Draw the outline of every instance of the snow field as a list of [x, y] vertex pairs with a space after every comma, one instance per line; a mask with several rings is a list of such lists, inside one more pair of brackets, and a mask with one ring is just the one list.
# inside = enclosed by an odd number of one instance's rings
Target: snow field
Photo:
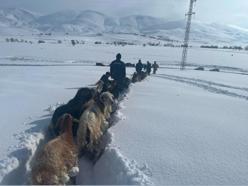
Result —
[[[29, 177], [30, 163], [34, 155], [37, 148], [46, 142], [49, 138], [45, 137], [47, 132], [46, 130], [49, 124], [53, 112], [62, 102], [66, 102], [74, 96], [78, 88], [92, 84], [97, 81], [100, 76], [108, 70], [108, 68], [100, 67], [63, 67], [65, 66], [57, 67], [30, 67], [18, 66], [12, 67], [6, 66], [1, 69], [6, 73], [2, 73], [1, 84], [4, 88], [1, 93], [1, 102], [6, 105], [6, 110], [2, 113], [1, 122], [1, 135], [6, 138], [5, 143], [1, 143], [1, 157], [5, 157], [0, 162], [0, 180], [2, 184], [26, 184], [30, 183]], [[134, 162], [131, 162], [121, 154], [119, 150], [110, 145], [107, 149], [102, 161], [97, 162], [98, 169], [94, 168], [94, 172], [96, 172], [90, 181], [96, 184], [104, 183], [115, 184], [122, 184], [124, 179], [129, 184], [147, 183], [148, 179]], [[9, 102], [10, 96], [23, 99], [17, 99], [19, 102], [19, 107], [16, 106], [18, 102]], [[101, 172], [104, 172], [112, 178], [108, 181], [100, 176]], [[116, 118], [123, 119], [121, 112], [117, 111]], [[14, 113], [15, 117], [8, 118], [10, 109]], [[104, 171], [109, 169], [108, 165], [112, 165], [112, 170], [108, 172]], [[120, 175], [115, 178], [113, 177], [118, 170]], [[12, 122], [14, 125], [7, 125]], [[85, 180], [79, 182], [85, 183]], [[5, 135], [7, 131], [9, 135]], [[109, 162], [106, 165], [105, 161]], [[119, 170], [117, 167], [121, 167]], [[100, 180], [97, 182], [94, 180]]]
[[[0, 64], [5, 65], [9, 64], [30, 65], [91, 65], [97, 62], [101, 62], [108, 65], [114, 58], [117, 53], [121, 53], [125, 62], [135, 63], [141, 58], [143, 62], [150, 61], [150, 62], [157, 61], [161, 65], [167, 67], [174, 67], [180, 63], [182, 49], [180, 48], [141, 46], [123, 46], [104, 45], [106, 44], [98, 45], [93, 44], [96, 38], [82, 37], [74, 37], [72, 39], [83, 40], [90, 40], [84, 45], [77, 45], [73, 47], [70, 42], [71, 38], [57, 37], [62, 40], [66, 38], [67, 42], [60, 44], [53, 43], [47, 38], [41, 39], [46, 41], [48, 43], [42, 44], [36, 44], [39, 38], [31, 37], [23, 37], [24, 39], [35, 40], [34, 44], [18, 43], [7, 43], [4, 41], [5, 37], [0, 37], [0, 44], [1, 48], [0, 59], [1, 59]], [[247, 62], [248, 52], [244, 51], [220, 50], [191, 48], [188, 57], [188, 64], [194, 67], [202, 66], [206, 66], [209, 68], [217, 67], [226, 71], [245, 72], [248, 74], [248, 64]], [[127, 35], [122, 36], [127, 39], [130, 37]], [[105, 36], [107, 37], [102, 39], [108, 39], [109, 36]]]
[[[234, 185], [247, 184], [247, 146], [248, 142], [247, 133], [247, 123], [248, 119], [247, 112], [248, 106], [246, 100], [206, 90], [198, 86], [190, 85], [184, 82], [179, 82], [168, 79], [160, 78], [160, 75], [167, 74], [168, 70], [163, 71], [159, 69], [159, 75], [155, 76], [150, 77], [145, 81], [134, 86], [126, 103], [126, 108], [122, 111], [124, 115], [128, 116], [125, 121], [120, 121], [119, 126], [112, 129], [117, 142], [125, 155], [128, 152], [129, 158], [139, 160], [139, 163], [147, 163], [152, 173], [152, 177], [151, 181], [156, 185], [165, 184], [169, 185], [174, 184], [180, 185], [185, 184], [236, 184]], [[183, 76], [188, 73], [172, 70], [169, 73], [175, 73], [179, 76]], [[193, 77], [194, 72], [190, 72]], [[207, 72], [201, 72], [203, 75]], [[196, 73], [200, 76], [199, 72]]]
[[[59, 44], [46, 43], [42, 45], [0, 42], [0, 101], [2, 106], [0, 110], [0, 134], [1, 138], [0, 155], [0, 184], [28, 184], [29, 164], [37, 147], [43, 143], [46, 138], [46, 128], [50, 122], [51, 114], [58, 105], [66, 102], [75, 95], [77, 88], [95, 83], [101, 75], [107, 71], [109, 67], [94, 67], [95, 62], [110, 63], [118, 52], [122, 53], [123, 61], [135, 63], [140, 58], [144, 61], [158, 61], [161, 67], [157, 75], [153, 75], [144, 81], [131, 86], [128, 96], [121, 103], [120, 109], [115, 115], [120, 121], [110, 129], [107, 141], [108, 146], [104, 154], [94, 166], [84, 159], [80, 160], [80, 173], [77, 179], [77, 184], [142, 184], [236, 184], [248, 184], [247, 175], [248, 148], [247, 127], [248, 75], [243, 75], [248, 73], [247, 53], [217, 50], [211, 50], [191, 48], [188, 61], [191, 65], [187, 70], [182, 72], [176, 69], [181, 56], [181, 49], [175, 48], [131, 46], [121, 47], [102, 45], [97, 46], [92, 44], [73, 46], [66, 44]], [[198, 66], [206, 66], [208, 71], [199, 71], [191, 70]], [[208, 69], [218, 66], [221, 72], [209, 72]], [[128, 69], [128, 74], [132, 73], [134, 69]]]

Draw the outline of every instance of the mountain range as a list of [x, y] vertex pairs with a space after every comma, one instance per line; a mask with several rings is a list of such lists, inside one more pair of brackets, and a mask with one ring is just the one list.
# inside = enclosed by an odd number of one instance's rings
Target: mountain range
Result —
[[[46, 15], [42, 15], [26, 10], [16, 8], [0, 9], [0, 34], [12, 32], [29, 31], [60, 33], [69, 33], [75, 35], [82, 35], [91, 33], [102, 34], [106, 33], [117, 34], [121, 33], [132, 34], [144, 34], [154, 36], [159, 36], [176, 40], [182, 41], [184, 36], [185, 26], [186, 20], [180, 20], [172, 21], [161, 18], [141, 15], [133, 15], [122, 17], [112, 17], [96, 11], [89, 10], [81, 11], [67, 10]], [[248, 43], [248, 30], [233, 26], [214, 23], [205, 23], [198, 21], [192, 21], [191, 40], [200, 43], [224, 43], [243, 44]]]

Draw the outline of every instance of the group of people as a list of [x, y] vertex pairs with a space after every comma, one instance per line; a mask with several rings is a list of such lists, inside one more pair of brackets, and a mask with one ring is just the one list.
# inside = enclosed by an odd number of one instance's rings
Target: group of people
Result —
[[145, 72], [146, 71], [149, 76], [151, 72], [152, 67], [153, 69], [153, 74], [156, 74], [157, 70], [158, 70], [159, 66], [156, 62], [155, 60], [153, 64], [153, 65], [148, 61], [147, 60], [147, 64], [143, 64], [141, 61], [141, 58], [136, 65], [135, 68], [136, 68], [136, 72], [139, 74], [142, 73], [143, 68]]
[[[129, 85], [128, 78], [126, 78], [126, 64], [122, 61], [121, 60], [122, 55], [119, 53], [116, 55], [116, 59], [110, 64], [110, 72], [106, 72], [100, 79], [104, 84], [103, 91], [107, 91], [112, 85], [111, 83], [112, 83], [109, 79], [110, 77], [114, 80], [115, 86], [114, 86], [116, 90], [112, 91], [117, 93], [116, 94], [114, 93], [115, 97], [118, 97], [118, 92], [120, 92], [125, 89]], [[137, 74], [146, 73], [147, 73], [149, 76], [153, 67], [153, 74], [156, 74], [157, 69], [158, 71], [159, 66], [156, 62], [155, 60], [153, 64], [152, 64], [148, 61], [147, 60], [147, 64], [142, 64], [141, 60], [139, 60], [135, 67]], [[143, 70], [144, 68], [144, 72]]]

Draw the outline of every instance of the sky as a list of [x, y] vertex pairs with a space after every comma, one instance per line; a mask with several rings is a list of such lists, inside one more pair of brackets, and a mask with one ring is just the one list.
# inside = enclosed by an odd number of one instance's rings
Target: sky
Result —
[[[148, 15], [158, 17], [162, 17], [170, 20], [185, 19], [185, 14], [188, 8], [189, 4], [189, 0], [0, 0], [0, 8], [22, 8], [42, 14], [46, 14], [68, 9], [73, 10], [94, 10], [99, 11], [108, 15], [119, 16], [123, 16], [137, 14]], [[195, 7], [196, 14], [194, 17], [195, 20], [206, 22], [214, 22], [234, 25], [248, 29], [248, 0], [197, 0]]]

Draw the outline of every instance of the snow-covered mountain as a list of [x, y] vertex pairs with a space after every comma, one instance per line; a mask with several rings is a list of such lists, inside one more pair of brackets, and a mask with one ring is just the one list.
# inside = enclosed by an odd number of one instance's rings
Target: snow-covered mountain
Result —
[[81, 33], [94, 32], [104, 32], [105, 28], [104, 24], [106, 17], [105, 15], [97, 12], [88, 10], [86, 11], [71, 11], [67, 10], [69, 11], [64, 11], [51, 14], [44, 16], [42, 16], [35, 20], [36, 24], [38, 25], [35, 27], [42, 31], [63, 32], [69, 32], [81, 34]]
[[15, 8], [9, 8], [7, 9], [0, 9], [0, 34], [3, 35], [12, 35], [29, 34], [35, 30], [35, 24], [34, 26], [35, 21], [40, 15], [36, 13], [31, 12], [27, 10]]
[[[219, 43], [224, 44], [224, 43], [236, 45], [234, 44], [246, 44], [248, 41], [248, 30], [247, 30], [237, 27], [231, 25], [227, 25], [214, 23], [203, 23], [198, 21], [194, 21], [192, 22], [191, 33], [191, 41], [197, 42], [198, 43], [213, 44], [217, 44]], [[176, 21], [168, 22], [160, 27], [151, 31], [150, 34], [159, 36], [164, 37], [166, 36], [172, 39], [180, 40], [184, 37], [185, 27], [185, 20], [178, 20], [180, 21]]]
[[1, 26], [5, 26], [12, 27], [12, 26], [17, 27], [23, 27], [30, 26], [30, 23], [35, 20], [38, 15], [35, 14], [23, 9], [11, 8], [7, 9], [1, 9], [0, 12], [0, 24]]
[[[7, 28], [30, 29], [47, 32], [70, 33], [76, 35], [80, 35], [92, 33], [113, 33], [144, 34], [148, 35], [159, 36], [162, 38], [169, 38], [182, 41], [184, 36], [185, 20], [170, 21], [160, 18], [152, 17], [150, 16], [134, 15], [118, 18], [108, 16], [102, 13], [90, 10], [82, 11], [67, 10], [41, 16], [22, 9], [4, 9], [0, 11], [0, 28]], [[191, 39], [196, 42], [207, 43], [248, 43], [248, 30], [232, 26], [213, 23], [204, 23], [197, 21], [193, 21], [192, 26]]]

